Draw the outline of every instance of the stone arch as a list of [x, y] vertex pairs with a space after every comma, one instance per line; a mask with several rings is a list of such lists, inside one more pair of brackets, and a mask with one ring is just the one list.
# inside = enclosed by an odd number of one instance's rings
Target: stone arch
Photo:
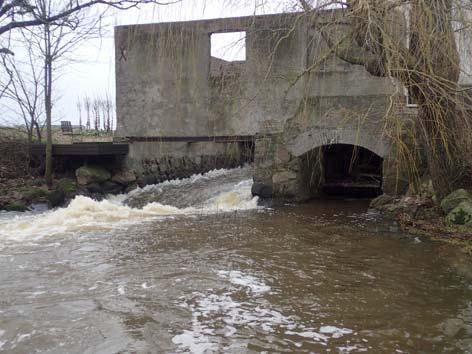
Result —
[[364, 130], [333, 128], [328, 128], [314, 127], [287, 141], [286, 146], [287, 149], [293, 156], [298, 157], [316, 148], [328, 145], [339, 144], [344, 144], [348, 145], [359, 146], [371, 151], [380, 157], [384, 159], [387, 155], [390, 147], [386, 140], [383, 138], [381, 133], [374, 133]]

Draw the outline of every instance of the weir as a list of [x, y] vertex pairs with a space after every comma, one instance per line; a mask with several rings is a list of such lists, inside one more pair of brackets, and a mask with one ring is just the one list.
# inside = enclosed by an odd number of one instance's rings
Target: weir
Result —
[[[349, 183], [357, 185], [362, 190], [383, 191], [394, 194], [406, 188], [408, 176], [392, 147], [390, 128], [385, 119], [389, 112], [397, 112], [398, 123], [415, 113], [415, 108], [406, 106], [405, 92], [398, 83], [388, 78], [373, 77], [362, 67], [346, 63], [331, 53], [317, 26], [309, 14], [304, 12], [260, 16], [123, 26], [115, 27], [117, 127], [116, 137], [129, 141], [129, 153], [125, 161], [126, 166], [141, 174], [164, 174], [170, 169], [183, 176], [216, 168], [231, 167], [254, 161], [254, 194], [289, 200], [305, 200], [322, 191], [331, 191], [337, 182], [332, 175], [324, 176], [321, 163], [308, 168], [303, 157], [309, 152], [324, 145], [324, 163], [330, 166], [330, 158], [348, 160], [349, 151], [328, 146], [352, 145], [364, 156], [364, 148], [378, 157], [374, 169], [360, 178], [351, 178]], [[232, 61], [212, 56], [214, 39], [221, 34], [237, 35], [237, 43], [227, 43], [227, 47], [236, 46], [243, 52], [240, 58]], [[317, 14], [319, 23], [333, 21], [342, 14], [337, 11], [322, 11]], [[307, 182], [307, 175], [317, 175], [317, 183], [324, 182], [324, 188], [319, 184], [315, 186], [313, 177]]]

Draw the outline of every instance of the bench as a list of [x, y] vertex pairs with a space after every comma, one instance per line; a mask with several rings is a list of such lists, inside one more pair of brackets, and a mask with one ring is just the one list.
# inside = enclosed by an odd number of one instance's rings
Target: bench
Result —
[[72, 125], [70, 121], [61, 121], [61, 129], [63, 134], [66, 135], [73, 135], [73, 130]]

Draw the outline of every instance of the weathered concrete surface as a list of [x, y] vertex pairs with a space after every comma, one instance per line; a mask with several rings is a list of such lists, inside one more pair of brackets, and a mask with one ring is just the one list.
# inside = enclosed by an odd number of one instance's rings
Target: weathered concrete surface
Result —
[[[182, 136], [246, 134], [253, 134], [259, 131], [259, 123], [265, 121], [284, 121], [287, 115], [285, 110], [280, 110], [289, 77], [293, 78], [306, 66], [306, 26], [301, 22], [291, 34], [289, 31], [301, 14], [238, 18], [117, 27], [115, 31], [116, 47], [117, 112], [118, 118], [117, 135], [122, 136]], [[228, 31], [246, 31], [247, 60], [242, 63], [227, 65], [218, 65], [219, 59], [210, 57], [210, 33]], [[296, 99], [299, 95], [291, 94], [291, 100]]]
[[[116, 53], [117, 137], [151, 137], [174, 136], [187, 137], [243, 135], [256, 135], [255, 156], [256, 171], [255, 180], [273, 190], [275, 196], [288, 199], [304, 199], [314, 189], [315, 181], [321, 179], [321, 171], [306, 171], [320, 167], [312, 161], [307, 161], [307, 155], [316, 155], [316, 148], [328, 144], [349, 144], [362, 146], [389, 160], [390, 144], [385, 134], [387, 111], [392, 109], [392, 102], [397, 98], [404, 104], [403, 89], [390, 79], [374, 77], [367, 73], [363, 67], [347, 64], [331, 54], [312, 19], [304, 13], [288, 14], [116, 27], [115, 32]], [[235, 159], [239, 158], [234, 144], [205, 142], [195, 144], [151, 141], [147, 142], [132, 142], [127, 165], [138, 171], [163, 169], [167, 161], [180, 165], [186, 159], [197, 166], [200, 159], [213, 156], [224, 159], [231, 150]], [[210, 56], [210, 36], [213, 32], [246, 31], [246, 61], [229, 63]], [[331, 20], [332, 12], [319, 13], [320, 22]], [[394, 170], [386, 169], [385, 179], [390, 178]]]

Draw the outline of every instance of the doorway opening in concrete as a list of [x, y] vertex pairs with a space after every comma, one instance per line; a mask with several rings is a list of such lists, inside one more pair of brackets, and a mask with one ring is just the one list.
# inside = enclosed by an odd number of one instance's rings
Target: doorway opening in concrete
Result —
[[210, 36], [211, 52], [211, 56], [222, 60], [226, 62], [244, 62], [246, 59], [246, 31], [239, 31], [235, 32], [212, 33]]
[[382, 193], [382, 175], [383, 159], [373, 152], [365, 148], [353, 145], [343, 144], [335, 144], [321, 147], [322, 168], [323, 174], [320, 190], [323, 194], [334, 195], [347, 195], [359, 197], [374, 197]]

